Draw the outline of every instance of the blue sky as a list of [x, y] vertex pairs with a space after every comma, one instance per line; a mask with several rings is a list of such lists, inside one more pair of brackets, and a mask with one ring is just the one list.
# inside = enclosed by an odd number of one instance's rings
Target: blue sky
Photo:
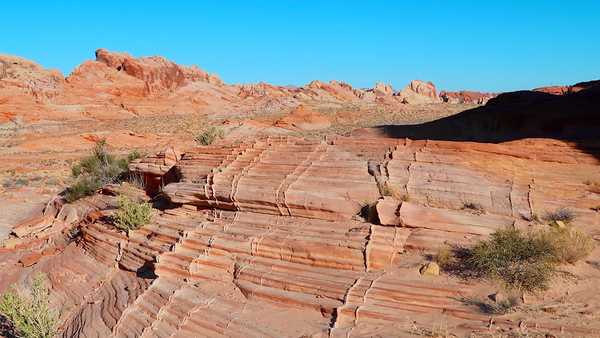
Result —
[[58, 68], [66, 74], [86, 59], [93, 59], [96, 48], [128, 52], [135, 56], [162, 55], [180, 64], [195, 64], [222, 77], [227, 83], [267, 82], [284, 85], [303, 85], [314, 79], [346, 81], [357, 87], [369, 87], [378, 81], [388, 83], [399, 89], [412, 79], [431, 80], [440, 88], [454, 90], [462, 89], [504, 91], [556, 84], [566, 84], [600, 78], [600, 1], [587, 0], [421, 1], [284, 0], [276, 1], [106, 1], [12, 1], [3, 3], [0, 24], [0, 53], [17, 55], [34, 60], [49, 68]]

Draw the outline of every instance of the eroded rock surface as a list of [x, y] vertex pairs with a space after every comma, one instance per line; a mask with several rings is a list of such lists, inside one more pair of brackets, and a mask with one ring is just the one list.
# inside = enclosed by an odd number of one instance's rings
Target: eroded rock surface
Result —
[[[162, 191], [172, 204], [154, 215], [150, 224], [127, 234], [113, 227], [109, 218], [116, 204], [113, 194], [89, 197], [70, 206], [55, 206], [55, 214], [66, 214], [65, 208], [78, 209], [76, 226], [80, 234], [70, 241], [60, 241], [60, 229], [70, 229], [63, 220], [30, 235], [47, 240], [30, 241], [25, 233], [17, 247], [0, 251], [3, 267], [12, 278], [1, 278], [0, 288], [23, 279], [37, 271], [47, 271], [52, 285], [52, 300], [62, 312], [62, 337], [222, 337], [317, 337], [410, 336], [443, 316], [449, 330], [462, 334], [517, 329], [521, 320], [543, 332], [566, 333], [575, 336], [595, 336], [600, 328], [596, 322], [571, 321], [569, 316], [557, 319], [543, 313], [497, 316], [490, 328], [490, 316], [463, 299], [487, 295], [494, 291], [482, 284], [432, 273], [422, 277], [420, 268], [427, 265], [427, 255], [446, 245], [468, 244], [504, 227], [529, 227], [531, 216], [566, 205], [578, 215], [573, 224], [594, 236], [599, 236], [600, 214], [591, 209], [600, 199], [600, 195], [588, 191], [586, 182], [600, 180], [598, 148], [588, 148], [585, 152], [564, 141], [527, 140], [498, 144], [335, 137], [316, 142], [288, 137], [273, 137], [216, 146], [198, 147], [180, 152], [170, 149], [132, 164], [134, 170], [160, 179], [175, 172]], [[584, 302], [591, 316], [600, 312], [598, 295], [585, 294], [584, 290], [600, 280], [600, 271], [587, 269], [585, 283], [561, 285], [574, 302]], [[366, 222], [360, 209], [377, 201], [381, 222]], [[393, 188], [403, 199], [394, 199], [381, 185]], [[600, 262], [599, 250], [594, 251], [588, 262]], [[482, 211], [467, 208], [468, 203], [481, 205]], [[32, 262], [30, 252], [39, 253]]]

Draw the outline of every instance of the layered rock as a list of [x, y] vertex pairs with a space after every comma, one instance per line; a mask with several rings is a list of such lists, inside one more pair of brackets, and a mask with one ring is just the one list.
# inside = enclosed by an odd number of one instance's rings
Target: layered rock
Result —
[[176, 173], [171, 170], [176, 163], [180, 160], [181, 154], [178, 150], [172, 147], [170, 147], [154, 155], [144, 157], [144, 158], [132, 161], [129, 166], [129, 170], [133, 173], [135, 179], [139, 179], [146, 190], [150, 195], [154, 195], [159, 192], [162, 187], [167, 184], [176, 180]]
[[[586, 207], [594, 202], [595, 195], [584, 195], [584, 177], [598, 179], [598, 159], [561, 142], [531, 141], [500, 145], [382, 139], [358, 139], [336, 138], [323, 143], [289, 138], [273, 138], [259, 141], [188, 150], [173, 166], [181, 180], [167, 185], [164, 190], [177, 207], [156, 214], [151, 223], [125, 236], [100, 220], [83, 228], [82, 248], [99, 262], [125, 270], [155, 275], [145, 290], [133, 289], [137, 299], [126, 298], [114, 317], [92, 318], [112, 296], [103, 290], [94, 303], [80, 304], [65, 332], [77, 327], [86, 332], [110, 332], [110, 336], [299, 336], [306, 335], [343, 336], [388, 335], [402, 328], [390, 328], [391, 323], [405, 323], [407, 332], [443, 314], [453, 329], [487, 330], [489, 317], [459, 299], [472, 297], [475, 288], [442, 276], [422, 276], [412, 263], [421, 252], [434, 253], [442, 246], [472, 243], [500, 228], [527, 226], [527, 218], [562, 205], [571, 205], [579, 216], [575, 224], [591, 232], [598, 216]], [[332, 204], [381, 198], [378, 183], [406, 192], [406, 200], [395, 200], [379, 217], [384, 225], [366, 223], [352, 215], [360, 212], [349, 203], [346, 208], [333, 208]], [[561, 330], [577, 335], [592, 335], [598, 327], [560, 323], [539, 317], [529, 324], [553, 333]], [[517, 323], [497, 317], [493, 324], [499, 328], [513, 327]], [[561, 184], [563, 197], [551, 192], [551, 184]], [[327, 176], [333, 168], [345, 175]], [[470, 204], [481, 204], [481, 209], [470, 209]], [[396, 215], [383, 222], [386, 212]], [[286, 321], [277, 317], [285, 312]], [[390, 196], [380, 201], [394, 201]]]
[[[377, 198], [378, 192], [372, 178], [365, 170], [366, 162], [350, 153], [340, 152], [325, 142], [310, 142], [284, 138], [269, 138], [258, 142], [243, 142], [226, 147], [217, 146], [206, 148], [198, 148], [184, 154], [177, 166], [182, 181], [166, 186], [164, 191], [173, 202], [229, 210], [249, 211], [272, 214], [330, 219], [349, 219], [361, 208], [360, 203], [366, 200], [373, 200]], [[339, 172], [345, 172], [345, 177], [339, 177]]]
[[[111, 217], [117, 208], [116, 195], [124, 194], [149, 202], [143, 191], [128, 186], [108, 185], [97, 194], [67, 205], [58, 197], [42, 212], [11, 227], [10, 244], [0, 247], [0, 291], [14, 283], [25, 284], [37, 271], [48, 274], [53, 308], [61, 312], [60, 334], [64, 337], [347, 337], [424, 335], [442, 319], [449, 331], [458, 336], [481, 333], [498, 334], [534, 327], [549, 335], [592, 336], [600, 334], [598, 322], [574, 320], [574, 313], [594, 318], [600, 314], [600, 296], [593, 291], [600, 278], [598, 248], [585, 261], [565, 268], [581, 279], [554, 285], [546, 296], [552, 303], [528, 303], [528, 309], [545, 308], [549, 310], [492, 316], [481, 312], [475, 301], [491, 293], [490, 284], [419, 271], [441, 247], [472, 244], [499, 229], [543, 227], [534, 220], [548, 211], [567, 206], [577, 216], [571, 225], [599, 239], [598, 194], [594, 184], [600, 181], [600, 146], [597, 142], [527, 139], [496, 144], [431, 140], [449, 132], [459, 140], [490, 128], [511, 127], [512, 118], [535, 119], [540, 130], [553, 125], [575, 127], [583, 121], [593, 130], [595, 107], [593, 84], [580, 84], [581, 91], [560, 97], [537, 92], [500, 95], [483, 108], [434, 124], [440, 134], [433, 133], [430, 125], [418, 126], [414, 135], [384, 127], [383, 133], [397, 138], [365, 137], [327, 137], [317, 141], [291, 137], [240, 138], [235, 142], [225, 141], [210, 146], [169, 148], [131, 163], [130, 170], [140, 177], [156, 208], [149, 223], [128, 233], [115, 228]], [[315, 82], [301, 88], [266, 85], [222, 86], [200, 71], [177, 67], [162, 58], [132, 58], [128, 55], [100, 52], [99, 60], [85, 63], [62, 85], [69, 94], [51, 99], [76, 111], [82, 101], [88, 114], [116, 108], [121, 115], [216, 106], [220, 102], [235, 112], [253, 105], [297, 107], [301, 102], [356, 103], [396, 105], [404, 99], [384, 85], [376, 90], [358, 90], [340, 82]], [[405, 90], [404, 97], [419, 103], [437, 102], [434, 85], [415, 81]], [[295, 128], [323, 117], [302, 106], [284, 123]], [[528, 112], [532, 101], [536, 111], [554, 114], [548, 118]], [[507, 137], [504, 130], [494, 130], [487, 137]], [[559, 110], [576, 102], [579, 111]], [[255, 128], [273, 125], [252, 121]], [[420, 140], [406, 139], [421, 132]]]
[[162, 57], [145, 57], [136, 59], [125, 53], [115, 53], [102, 49], [96, 50], [96, 61], [103, 63], [109, 67], [118, 71], [122, 71], [133, 77], [143, 81], [145, 83], [147, 94], [151, 94], [174, 90], [184, 85], [187, 80], [208, 82], [214, 84], [223, 84], [218, 78], [210, 75], [197, 67], [186, 67], [180, 66]]

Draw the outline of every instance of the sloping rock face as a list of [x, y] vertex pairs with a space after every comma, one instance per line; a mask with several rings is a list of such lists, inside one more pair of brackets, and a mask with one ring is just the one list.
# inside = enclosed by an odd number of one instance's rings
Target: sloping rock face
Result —
[[[66, 337], [331, 337], [410, 336], [422, 328], [430, 328], [442, 315], [449, 330], [464, 337], [473, 332], [489, 333], [517, 328], [520, 321], [545, 332], [562, 333], [580, 337], [600, 334], [598, 322], [571, 322], [565, 318], [536, 313], [517, 319], [497, 316], [490, 327], [490, 316], [460, 300], [477, 296], [483, 285], [441, 276], [425, 276], [418, 273], [426, 254], [433, 254], [442, 246], [470, 243], [504, 227], [529, 227], [528, 218], [566, 205], [578, 215], [573, 224], [594, 236], [600, 236], [600, 216], [593, 208], [600, 198], [585, 182], [600, 181], [600, 148], [591, 146], [583, 151], [566, 142], [547, 140], [526, 140], [500, 144], [490, 144], [381, 138], [329, 138], [318, 142], [288, 137], [273, 137], [222, 145], [193, 148], [180, 153], [171, 149], [131, 165], [134, 170], [157, 178], [175, 172], [176, 181], [166, 184], [162, 192], [172, 204], [156, 211], [150, 223], [127, 234], [116, 230], [109, 221], [116, 202], [113, 195], [98, 195], [76, 202], [78, 240], [61, 242], [60, 249], [43, 256], [32, 267], [24, 268], [19, 262], [27, 253], [47, 251], [49, 240], [29, 241], [25, 233], [15, 249], [0, 251], [6, 277], [0, 278], [0, 288], [41, 270], [47, 273], [52, 284], [52, 300], [62, 312], [61, 336]], [[586, 303], [589, 315], [600, 314], [600, 296], [579, 293], [600, 280], [600, 272], [593, 270], [578, 284], [569, 286], [571, 301]], [[366, 206], [381, 203], [379, 220], [362, 213]], [[61, 222], [35, 234], [42, 239], [44, 233], [57, 234]], [[386, 186], [406, 196], [400, 200], [387, 195]], [[471, 202], [483, 206], [477, 213], [464, 207]], [[589, 260], [600, 260], [597, 249]]]
[[302, 105], [300, 105], [292, 110], [288, 115], [275, 122], [275, 126], [289, 129], [312, 130], [326, 129], [332, 125], [328, 118], [313, 110]]

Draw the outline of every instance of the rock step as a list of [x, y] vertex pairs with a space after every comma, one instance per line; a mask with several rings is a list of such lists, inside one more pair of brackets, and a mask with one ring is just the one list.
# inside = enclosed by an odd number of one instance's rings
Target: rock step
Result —
[[113, 337], [140, 337], [152, 324], [156, 319], [160, 310], [168, 303], [175, 292], [181, 287], [181, 283], [161, 278], [155, 280], [147, 290], [139, 296], [136, 300], [122, 315], [117, 325], [113, 330]]
[[137, 230], [129, 232], [129, 240], [127, 244], [123, 249], [123, 253], [119, 263], [123, 267], [131, 271], [135, 271], [149, 262], [154, 262], [156, 257], [163, 252], [170, 251], [175, 243], [180, 240], [185, 231], [201, 226], [200, 219], [178, 219], [167, 215], [166, 217], [162, 216], [153, 217], [153, 222]]
[[82, 228], [82, 238], [81, 245], [84, 250], [98, 261], [110, 266], [115, 264], [119, 255], [119, 249], [120, 243], [126, 243], [126, 237], [123, 233], [116, 231], [113, 226], [105, 223], [97, 222], [88, 225]]
[[362, 201], [377, 199], [379, 192], [374, 181], [367, 171], [367, 161], [350, 153], [335, 151], [328, 143], [262, 143], [257, 140], [257, 147], [248, 152], [240, 151], [234, 160], [227, 155], [210, 153], [202, 154], [208, 150], [200, 148], [194, 149], [192, 154], [184, 156], [177, 166], [182, 178], [180, 182], [167, 185], [164, 191], [176, 203], [188, 204], [225, 210], [236, 210], [279, 215], [286, 215], [334, 220], [349, 219], [359, 211]]
[[328, 316], [332, 316], [335, 310], [338, 306], [342, 305], [342, 301], [337, 301], [330, 298], [324, 298], [311, 294], [307, 294], [299, 292], [282, 290], [281, 289], [258, 285], [253, 283], [239, 280], [235, 283], [242, 291], [246, 297], [270, 302], [284, 306], [289, 306], [309, 309]]
[[197, 287], [187, 285], [176, 292], [169, 305], [163, 309], [158, 319], [153, 323], [152, 328], [144, 337], [244, 337], [269, 337], [274, 336], [261, 328], [259, 324], [255, 324], [250, 321], [236, 320], [247, 308], [246, 300], [242, 297], [232, 299], [204, 291]]

